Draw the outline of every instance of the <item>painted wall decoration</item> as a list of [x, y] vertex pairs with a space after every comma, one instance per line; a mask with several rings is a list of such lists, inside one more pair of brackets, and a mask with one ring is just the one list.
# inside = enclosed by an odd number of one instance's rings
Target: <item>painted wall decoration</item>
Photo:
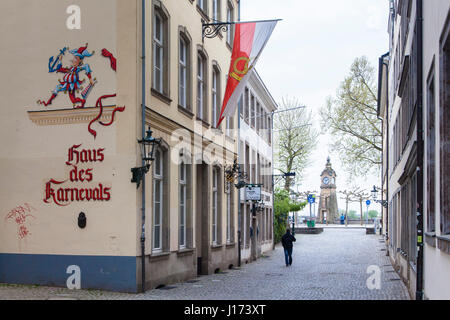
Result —
[[[95, 85], [98, 83], [97, 78], [93, 77], [93, 70], [87, 62], [95, 53], [95, 51], [89, 52], [88, 47], [88, 43], [87, 45], [71, 50], [67, 46], [59, 50], [59, 54], [55, 57], [53, 56], [49, 58], [48, 67], [49, 73], [59, 73], [64, 74], [63, 78], [58, 80], [58, 82], [50, 97], [46, 100], [37, 99], [37, 104], [46, 107], [52, 104], [61, 92], [68, 95], [74, 109], [81, 109], [85, 108], [86, 102], [88, 97], [95, 89]], [[115, 93], [100, 95], [97, 99], [95, 107], [98, 111], [97, 115], [89, 122], [88, 131], [95, 139], [97, 135], [97, 131], [92, 128], [93, 124], [97, 123], [103, 126], [111, 126], [114, 122], [116, 113], [125, 111], [125, 107], [120, 107], [114, 106], [110, 122], [105, 122], [101, 121], [104, 110], [103, 101], [110, 98], [116, 97]], [[117, 66], [117, 60], [109, 50], [102, 48], [101, 55], [109, 60], [110, 67], [115, 73]], [[63, 67], [62, 60], [68, 51], [72, 56], [70, 67]], [[88, 78], [83, 79], [83, 75]]]
[[53, 179], [48, 180], [45, 185], [45, 193], [43, 201], [48, 204], [53, 203], [59, 206], [67, 206], [73, 202], [78, 202], [91, 201], [95, 202], [102, 201], [110, 201], [111, 197], [111, 188], [106, 186], [104, 183], [99, 183], [95, 186], [83, 187], [73, 187], [65, 185], [68, 183], [77, 183], [77, 185], [91, 183], [94, 177], [94, 168], [80, 168], [80, 165], [85, 164], [100, 163], [104, 161], [105, 157], [104, 152], [105, 148], [93, 149], [82, 149], [82, 144], [77, 144], [68, 149], [67, 161], [64, 163], [71, 168], [68, 179], [61, 181]]
[[22, 240], [28, 237], [31, 233], [26, 225], [27, 219], [31, 218], [36, 219], [31, 213], [32, 211], [36, 211], [36, 209], [26, 202], [25, 204], [16, 207], [8, 212], [5, 217], [5, 221], [13, 221], [17, 225], [17, 229], [18, 235], [19, 240]]

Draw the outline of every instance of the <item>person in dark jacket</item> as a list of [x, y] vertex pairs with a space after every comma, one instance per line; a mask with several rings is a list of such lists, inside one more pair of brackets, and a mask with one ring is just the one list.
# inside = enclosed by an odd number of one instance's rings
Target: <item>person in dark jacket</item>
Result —
[[285, 257], [286, 267], [292, 265], [292, 256], [293, 244], [296, 240], [296, 238], [290, 233], [290, 229], [287, 229], [285, 234], [283, 235], [281, 239], [282, 245], [284, 249]]

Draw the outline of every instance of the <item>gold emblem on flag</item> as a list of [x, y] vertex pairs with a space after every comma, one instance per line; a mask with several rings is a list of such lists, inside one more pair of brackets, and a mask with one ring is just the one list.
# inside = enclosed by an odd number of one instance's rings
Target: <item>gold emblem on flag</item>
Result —
[[[242, 79], [248, 72], [252, 67], [249, 68], [248, 64], [249, 66], [250, 59], [246, 57], [240, 57], [235, 60], [233, 67], [233, 72], [229, 75], [233, 78], [240, 82]], [[239, 70], [238, 67], [238, 63], [241, 61], [245, 61], [244, 67], [243, 70]]]

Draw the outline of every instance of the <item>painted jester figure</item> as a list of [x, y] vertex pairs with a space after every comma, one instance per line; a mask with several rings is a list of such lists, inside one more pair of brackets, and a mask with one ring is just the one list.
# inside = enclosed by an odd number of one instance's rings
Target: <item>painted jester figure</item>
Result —
[[[89, 53], [87, 49], [88, 43], [86, 46], [70, 51], [74, 58], [71, 60], [72, 66], [69, 68], [62, 67], [61, 61], [67, 48], [60, 50], [60, 54], [53, 63], [54, 57], [50, 58], [49, 65], [49, 72], [51, 73], [56, 72], [65, 74], [62, 80], [58, 80], [61, 82], [57, 85], [50, 98], [47, 102], [38, 100], [38, 104], [46, 106], [50, 105], [57, 96], [59, 92], [63, 92], [68, 93], [74, 108], [83, 108], [86, 102], [87, 95], [95, 84], [95, 79], [92, 79], [92, 71], [89, 65], [84, 63], [84, 59], [87, 57], [91, 57], [95, 52]], [[88, 78], [90, 83], [86, 89], [82, 93], [82, 98], [77, 97], [76, 94], [79, 90], [83, 90], [82, 84], [86, 80], [80, 80], [80, 72], [84, 72]], [[55, 68], [56, 62], [59, 62], [57, 66]]]

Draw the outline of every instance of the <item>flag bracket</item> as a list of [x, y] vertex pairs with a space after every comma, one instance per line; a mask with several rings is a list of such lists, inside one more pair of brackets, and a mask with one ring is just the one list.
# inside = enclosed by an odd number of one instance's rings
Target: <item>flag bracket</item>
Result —
[[229, 28], [230, 25], [235, 23], [231, 22], [220, 22], [216, 23], [203, 23], [202, 26], [202, 39], [203, 41], [205, 37], [210, 39], [214, 38], [221, 32], [228, 32]]

